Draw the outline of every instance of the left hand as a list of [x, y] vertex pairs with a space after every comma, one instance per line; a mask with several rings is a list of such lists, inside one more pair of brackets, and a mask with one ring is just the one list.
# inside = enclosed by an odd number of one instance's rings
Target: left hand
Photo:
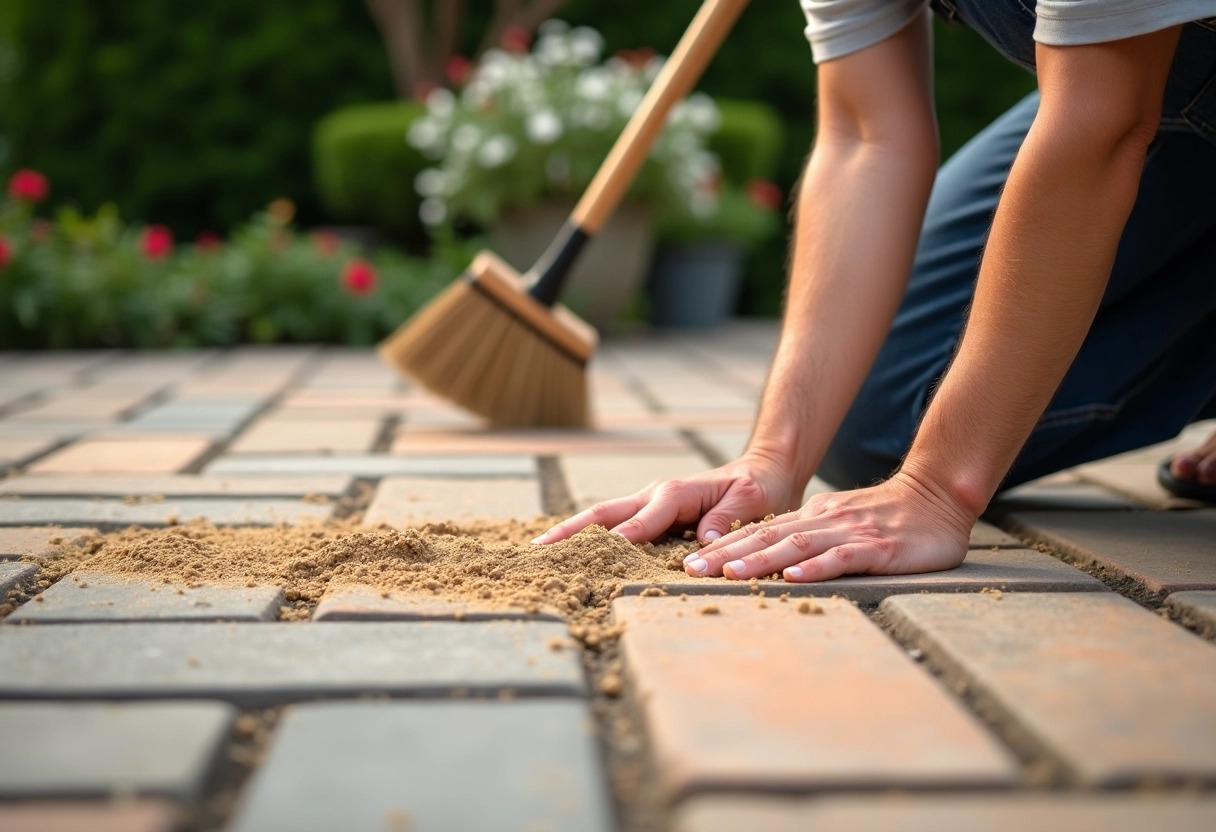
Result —
[[746, 579], [780, 573], [789, 582], [817, 582], [849, 574], [905, 574], [937, 571], [957, 567], [966, 556], [975, 514], [929, 483], [902, 472], [877, 486], [853, 491], [816, 495], [802, 508], [759, 524], [752, 524], [727, 535], [685, 558], [685, 570], [689, 576], [723, 576], [733, 579]]

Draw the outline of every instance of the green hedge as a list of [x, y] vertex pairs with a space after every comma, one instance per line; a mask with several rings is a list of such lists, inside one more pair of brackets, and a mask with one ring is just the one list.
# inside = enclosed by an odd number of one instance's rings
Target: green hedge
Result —
[[394, 233], [412, 235], [421, 230], [418, 212], [419, 200], [413, 180], [426, 163], [421, 154], [405, 141], [406, 128], [426, 109], [418, 102], [387, 102], [351, 106], [331, 113], [318, 123], [313, 140], [313, 169], [317, 190], [327, 211], [339, 220], [374, 225]]
[[772, 107], [760, 101], [728, 99], [716, 99], [722, 118], [720, 129], [710, 138], [710, 147], [719, 156], [724, 180], [730, 184], [743, 185], [750, 180], [771, 180], [776, 176], [783, 144], [784, 132], [780, 118]]

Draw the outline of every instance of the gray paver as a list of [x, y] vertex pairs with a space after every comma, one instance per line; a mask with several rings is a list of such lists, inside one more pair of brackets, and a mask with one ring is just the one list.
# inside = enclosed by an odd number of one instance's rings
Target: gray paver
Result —
[[334, 511], [334, 505], [283, 499], [180, 499], [130, 504], [117, 500], [95, 500], [80, 498], [32, 498], [14, 502], [0, 500], [0, 524], [20, 525], [61, 523], [65, 524], [150, 525], [164, 525], [202, 517], [218, 525], [270, 525], [282, 522], [294, 523], [309, 519], [325, 519]]
[[232, 432], [257, 412], [263, 403], [259, 397], [227, 400], [218, 399], [202, 401], [174, 400], [145, 410], [123, 427], [133, 430], [166, 430], [182, 432], [205, 431]]
[[661, 453], [635, 453], [607, 456], [603, 454], [566, 454], [561, 457], [561, 465], [577, 509], [581, 510], [595, 503], [630, 494], [657, 480], [683, 478], [705, 471], [710, 467], [704, 458], [690, 450]]
[[313, 617], [316, 621], [429, 620], [456, 620], [475, 621], [498, 620], [564, 620], [559, 614], [543, 610], [530, 614], [521, 609], [481, 607], [470, 601], [454, 601], [421, 593], [392, 592], [386, 594], [370, 586], [351, 585], [328, 590], [317, 607]]
[[1161, 513], [1145, 511], [1123, 512], [1015, 512], [1008, 519], [1023, 535], [1041, 540], [1064, 551], [1085, 565], [1095, 567], [1111, 575], [1133, 581], [1146, 593], [1161, 598], [1174, 591], [1216, 588], [1216, 510]]
[[[554, 700], [542, 702], [335, 703], [294, 706], [283, 719], [264, 765], [254, 776], [232, 832], [333, 832], [382, 832], [387, 829], [569, 832], [606, 832], [613, 827], [586, 704], [574, 701]], [[456, 797], [467, 789], [469, 800]]]
[[30, 474], [16, 476], [0, 481], [0, 495], [118, 497], [159, 495], [165, 497], [202, 497], [206, 496], [255, 497], [320, 495], [335, 497], [343, 495], [350, 489], [354, 478], [347, 475], [286, 476], [270, 477], [251, 476], [231, 477], [196, 475], [170, 475], [148, 476], [115, 474], [107, 475], [44, 475]]
[[204, 697], [257, 705], [327, 696], [350, 696], [375, 693], [421, 696], [447, 695], [456, 690], [496, 692], [509, 688], [523, 695], [580, 694], [584, 688], [581, 663], [571, 650], [550, 650], [549, 641], [567, 635], [565, 626], [547, 622], [456, 622], [450, 623], [337, 622], [322, 624], [278, 623], [149, 623], [0, 627], [0, 698], [155, 698]]
[[33, 564], [9, 561], [0, 563], [0, 600], [10, 590], [22, 585], [32, 577], [37, 571], [38, 567]]
[[0, 465], [6, 466], [13, 466], [20, 465], [45, 453], [55, 447], [60, 441], [56, 438], [6, 438], [0, 437]]
[[952, 683], [964, 685], [1031, 742], [1060, 762], [1071, 779], [1090, 785], [1127, 785], [1149, 778], [1215, 778], [1216, 767], [1216, 647], [1114, 593], [1073, 594], [942, 595], [900, 596], [887, 599], [880, 608], [901, 639], [917, 644]]
[[1116, 511], [1137, 509], [1136, 504], [1111, 491], [1092, 484], [1068, 482], [1033, 482], [997, 495], [989, 510], [998, 517], [1013, 511]]
[[1084, 829], [1106, 832], [1142, 832], [1146, 830], [1195, 830], [1216, 828], [1216, 800], [1208, 796], [1166, 795], [1022, 795], [901, 796], [879, 795], [791, 800], [757, 797], [709, 797], [697, 799], [682, 809], [675, 822], [675, 832], [738, 832], [752, 829], [767, 832], [805, 832], [809, 830], [848, 830], [852, 832], [1015, 832], [1077, 832]]
[[94, 533], [95, 529], [82, 527], [43, 527], [0, 527], [0, 560], [13, 559], [29, 556], [41, 558], [51, 555], [60, 544], [73, 544]]
[[527, 455], [457, 456], [452, 455], [407, 457], [371, 454], [283, 455], [222, 455], [204, 468], [207, 474], [246, 475], [254, 474], [282, 476], [320, 474], [347, 474], [358, 477], [407, 476], [468, 477], [528, 477], [537, 475], [536, 457]]
[[0, 703], [0, 733], [8, 750], [0, 758], [0, 797], [90, 796], [120, 793], [155, 794], [187, 798], [199, 795], [222, 739], [226, 736], [236, 711], [232, 706], [217, 702], [184, 702], [176, 703], [103, 704], [97, 703]]
[[105, 574], [82, 572], [69, 575], [41, 593], [41, 601], [27, 601], [7, 619], [12, 623], [30, 622], [43, 623], [99, 621], [176, 621], [191, 620], [270, 621], [276, 617], [279, 606], [284, 603], [282, 587], [273, 586], [237, 587], [206, 586], [193, 589], [171, 584], [127, 579]]
[[[872, 604], [892, 595], [922, 592], [944, 593], [978, 592], [984, 589], [998, 589], [1003, 591], [1050, 592], [1107, 591], [1101, 581], [1046, 554], [1027, 549], [971, 549], [962, 566], [943, 572], [908, 575], [874, 576], [855, 575], [817, 583], [789, 583], [782, 580], [760, 582], [759, 587], [770, 598], [788, 592], [794, 597], [841, 595], [859, 603]], [[752, 592], [748, 582], [716, 578], [691, 578], [674, 571], [670, 580], [662, 583], [626, 583], [624, 594], [635, 595], [652, 586], [662, 587], [669, 595], [746, 595]]]
[[386, 523], [399, 529], [427, 522], [485, 520], [529, 519], [543, 514], [540, 483], [537, 479], [500, 479], [480, 480], [474, 479], [406, 478], [388, 477], [381, 481], [375, 495], [364, 516], [364, 523], [371, 525]]
[[1020, 540], [988, 522], [978, 520], [972, 530], [969, 544], [970, 548], [1023, 548], [1025, 544]]
[[1209, 639], [1216, 639], [1216, 591], [1205, 591], [1197, 590], [1178, 592], [1170, 595], [1166, 603], [1185, 625], [1192, 627]]

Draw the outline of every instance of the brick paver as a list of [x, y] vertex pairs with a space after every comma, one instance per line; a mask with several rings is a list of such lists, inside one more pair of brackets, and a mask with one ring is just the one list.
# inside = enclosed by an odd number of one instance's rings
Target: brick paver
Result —
[[[41, 558], [49, 556], [62, 544], [72, 544], [95, 532], [92, 528], [76, 527], [0, 527], [0, 560], [13, 559], [29, 556]], [[8, 481], [0, 481], [1, 485]]]
[[252, 425], [233, 442], [228, 451], [235, 453], [358, 453], [370, 450], [379, 435], [383, 420], [378, 418], [342, 418], [316, 422], [296, 419], [262, 419]]
[[615, 619], [626, 626], [621, 642], [646, 718], [661, 780], [669, 796], [720, 789], [806, 790], [844, 786], [880, 788], [1009, 784], [1017, 780], [1017, 765], [1010, 755], [955, 701], [858, 610], [845, 600], [827, 599], [817, 602], [823, 614], [800, 613], [798, 604], [771, 601], [762, 609], [751, 599], [718, 599], [715, 614], [704, 614], [702, 603], [671, 598], [620, 598], [613, 603]]
[[1053, 482], [1035, 482], [1012, 489], [997, 496], [990, 508], [995, 515], [1003, 516], [1011, 512], [1046, 511], [1128, 511], [1138, 508], [1136, 503], [1105, 488], [1090, 483], [1057, 481]]
[[314, 495], [338, 497], [349, 491], [355, 479], [348, 475], [268, 476], [139, 475], [106, 474], [96, 475], [33, 475], [14, 476], [0, 481], [0, 495], [43, 496], [84, 496], [117, 497], [133, 496], [192, 497], [224, 496], [233, 497], [280, 497]]
[[210, 448], [211, 441], [209, 437], [183, 435], [183, 436], [129, 439], [86, 439], [53, 453], [30, 466], [27, 470], [32, 473], [138, 473], [157, 474], [178, 472], [190, 464]]
[[0, 524], [47, 524], [162, 525], [182, 523], [195, 518], [204, 518], [217, 525], [271, 525], [275, 523], [325, 519], [333, 513], [335, 505], [300, 500], [267, 498], [243, 498], [169, 499], [159, 502], [135, 502], [78, 498], [30, 498], [14, 501], [0, 500]]
[[10, 590], [22, 586], [30, 580], [37, 571], [38, 567], [33, 564], [9, 561], [0, 561], [0, 602]]
[[1086, 594], [934, 595], [892, 597], [880, 608], [902, 638], [919, 646], [952, 683], [965, 686], [1038, 747], [1060, 762], [1069, 778], [1091, 785], [1126, 785], [1152, 778], [1216, 778], [1216, 647], [1113, 593]]
[[1208, 638], [1216, 640], [1216, 591], [1207, 591], [1197, 590], [1178, 592], [1170, 595], [1166, 603], [1167, 607], [1178, 616], [1184, 624], [1195, 629]]
[[617, 455], [591, 454], [567, 454], [561, 457], [561, 465], [577, 509], [581, 509], [604, 500], [628, 495], [657, 480], [689, 477], [707, 470], [711, 467], [703, 457], [691, 450], [657, 454], [632, 453]]
[[59, 440], [55, 438], [6, 438], [0, 437], [0, 466], [17, 465], [41, 455], [56, 446]]
[[1014, 512], [1008, 519], [1023, 535], [1041, 540], [1064, 551], [1084, 565], [1093, 567], [1108, 575], [1134, 582], [1147, 594], [1163, 599], [1168, 593], [1182, 590], [1216, 588], [1216, 510], [1161, 513], [1143, 511], [1131, 512]]
[[564, 621], [561, 615], [542, 609], [535, 613], [520, 609], [484, 607], [469, 601], [454, 601], [418, 592], [399, 592], [385, 593], [372, 587], [355, 585], [339, 587], [329, 590], [320, 601], [314, 614], [314, 621], [447, 620], [482, 621], [493, 620], [543, 620]]
[[199, 794], [219, 747], [236, 713], [232, 706], [216, 702], [120, 704], [106, 703], [0, 703], [0, 736], [5, 737], [6, 753], [0, 756], [0, 797], [103, 796], [114, 793], [163, 795], [188, 798]]
[[539, 481], [532, 479], [458, 479], [385, 477], [381, 482], [364, 518], [366, 524], [386, 523], [399, 529], [430, 522], [482, 519], [496, 520], [516, 518], [529, 519], [543, 514]]
[[234, 832], [349, 830], [355, 832], [402, 829], [493, 830], [545, 830], [549, 832], [606, 832], [613, 827], [587, 707], [578, 701], [555, 700], [540, 702], [343, 703], [295, 706], [284, 717], [264, 766], [255, 777], [232, 828]]
[[[758, 586], [770, 599], [789, 592], [792, 597], [826, 597], [840, 595], [863, 604], [874, 604], [891, 595], [924, 592], [979, 592], [986, 589], [1029, 592], [1050, 592], [1105, 591], [1106, 587], [1097, 579], [1046, 554], [1027, 549], [978, 549], [970, 551], [964, 563], [955, 569], [935, 573], [883, 576], [849, 576], [817, 583], [789, 583], [782, 580], [761, 582]], [[625, 584], [624, 594], [637, 594], [652, 586], [659, 585], [670, 595], [747, 595], [755, 592], [749, 583], [719, 578], [690, 578], [674, 571], [670, 580], [658, 584], [637, 582]]]
[[1022, 832], [1079, 832], [1086, 829], [1107, 832], [1141, 832], [1145, 830], [1196, 830], [1216, 828], [1216, 798], [1168, 794], [1081, 796], [993, 795], [911, 796], [873, 795], [793, 801], [752, 797], [698, 799], [678, 813], [673, 832], [739, 832], [746, 829], [768, 832], [805, 832], [819, 829], [858, 832]]
[[371, 694], [446, 696], [457, 690], [491, 693], [509, 689], [520, 694], [580, 694], [584, 687], [581, 664], [571, 650], [551, 650], [548, 642], [565, 636], [566, 627], [548, 622], [471, 622], [448, 623], [338, 622], [321, 624], [277, 623], [149, 623], [0, 627], [0, 698], [218, 698], [250, 706], [319, 697]]
[[14, 623], [30, 622], [43, 623], [104, 621], [177, 621], [192, 620], [269, 621], [277, 617], [279, 606], [283, 604], [283, 588], [275, 586], [233, 587], [208, 586], [193, 588], [159, 582], [143, 581], [97, 573], [79, 572], [62, 579], [41, 593], [39, 601], [29, 601], [17, 609], [8, 620]]
[[156, 390], [156, 385], [140, 384], [121, 391], [109, 385], [53, 395], [44, 401], [27, 406], [14, 408], [12, 412], [15, 417], [22, 420], [115, 420], [147, 400]]
[[302, 455], [221, 456], [205, 468], [206, 474], [239, 476], [254, 475], [297, 476], [302, 475], [347, 474], [358, 477], [412, 476], [463, 477], [526, 477], [535, 475], [538, 471], [535, 456], [517, 454], [501, 455], [396, 457], [384, 455]]
[[0, 828], [8, 832], [98, 832], [171, 832], [177, 827], [179, 812], [169, 803], [158, 800], [135, 800], [125, 799], [111, 802], [94, 801], [26, 802], [0, 805]]
[[488, 431], [482, 430], [415, 432], [403, 432], [392, 442], [392, 453], [408, 455], [443, 454], [515, 454], [554, 455], [570, 453], [594, 453], [617, 454], [631, 452], [682, 450], [689, 446], [673, 429], [592, 432], [554, 429], [526, 431]]

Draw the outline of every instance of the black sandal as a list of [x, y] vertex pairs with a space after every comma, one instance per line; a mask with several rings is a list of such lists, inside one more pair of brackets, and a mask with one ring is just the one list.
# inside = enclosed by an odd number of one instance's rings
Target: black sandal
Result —
[[1216, 484], [1206, 484], [1193, 480], [1179, 478], [1172, 473], [1171, 468], [1172, 457], [1164, 460], [1157, 469], [1157, 478], [1160, 485], [1174, 496], [1184, 499], [1216, 504]]

